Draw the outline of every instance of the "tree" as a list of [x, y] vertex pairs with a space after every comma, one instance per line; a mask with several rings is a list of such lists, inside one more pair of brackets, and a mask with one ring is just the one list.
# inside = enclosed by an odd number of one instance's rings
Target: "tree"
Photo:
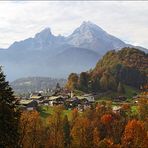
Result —
[[14, 97], [13, 92], [11, 87], [10, 87], [8, 82], [6, 82], [5, 77], [2, 71], [1, 66], [0, 68], [0, 145], [2, 146], [11, 148], [12, 147], [18, 147], [19, 133], [18, 129], [19, 123], [19, 110], [17, 108], [18, 103], [16, 98]]
[[37, 148], [43, 144], [42, 140], [44, 127], [43, 127], [40, 117], [39, 113], [36, 111], [26, 111], [22, 112], [20, 120], [20, 130], [21, 134], [19, 144], [20, 147], [24, 147]]
[[112, 120], [112, 115], [110, 114], [106, 114], [101, 117], [101, 122], [106, 125], [107, 125], [108, 123], [109, 125]]
[[49, 117], [48, 121], [49, 119], [49, 126], [48, 124], [49, 131], [49, 135], [48, 140], [46, 145], [48, 146], [46, 147], [52, 147], [63, 148], [64, 146], [64, 135], [63, 131], [62, 116], [63, 108], [60, 106], [56, 106], [54, 109], [53, 115], [50, 117]]
[[113, 143], [112, 140], [104, 138], [104, 139], [99, 142], [98, 148], [114, 148], [116, 147], [113, 147]]
[[99, 76], [96, 76], [92, 78], [91, 85], [91, 91], [94, 92], [99, 92], [100, 87], [100, 83]]
[[109, 82], [108, 84], [109, 90], [116, 91], [117, 91], [117, 83], [115, 77], [110, 74], [109, 77], [108, 83]]
[[90, 148], [92, 144], [92, 138], [93, 138], [90, 126], [90, 121], [85, 117], [79, 117], [75, 123], [73, 127], [71, 132], [73, 140], [72, 147], [79, 147], [86, 148]]
[[148, 121], [148, 99], [143, 97], [144, 98], [139, 98], [138, 103], [138, 108], [139, 118], [144, 121]]
[[75, 73], [71, 73], [68, 78], [68, 83], [67, 81], [66, 87], [71, 90], [77, 89], [78, 87], [78, 79], [79, 79], [77, 74]]
[[64, 139], [64, 143], [65, 147], [70, 147], [71, 139], [70, 130], [70, 126], [67, 115], [65, 115], [64, 118], [63, 123], [63, 127]]
[[80, 90], [84, 91], [85, 92], [89, 91], [88, 90], [88, 86], [89, 78], [87, 73], [86, 72], [82, 72], [80, 75], [79, 82], [79, 86]]
[[138, 88], [143, 84], [145, 84], [147, 79], [145, 74], [143, 73], [139, 70], [138, 69], [126, 66], [122, 66], [119, 70], [117, 75], [117, 79], [121, 82], [127, 85], [128, 85]]
[[101, 76], [100, 83], [101, 89], [105, 91], [110, 90], [111, 90], [115, 91], [117, 88], [117, 83], [115, 79], [109, 72], [110, 71], [106, 71], [105, 73], [104, 71], [102, 78]]
[[71, 123], [72, 127], [74, 125], [76, 121], [79, 116], [78, 110], [75, 108], [72, 110], [72, 116]]
[[117, 92], [122, 94], [126, 92], [125, 91], [123, 84], [120, 82], [119, 82], [117, 90]]
[[94, 128], [93, 133], [93, 144], [94, 148], [97, 148], [99, 146], [100, 138], [98, 128]]
[[56, 85], [56, 89], [58, 92], [61, 88], [59, 83], [57, 83]]
[[101, 118], [101, 122], [103, 123], [104, 131], [104, 133], [106, 137], [110, 137], [112, 134], [112, 130], [111, 132], [112, 128], [111, 122], [112, 124], [113, 120], [113, 119], [111, 114], [104, 114]]
[[123, 148], [129, 148], [127, 147], [134, 148], [147, 148], [148, 144], [148, 137], [147, 132], [144, 126], [144, 123], [142, 121], [134, 120], [136, 119], [129, 121], [126, 126], [125, 129], [124, 134], [123, 132], [122, 143]]

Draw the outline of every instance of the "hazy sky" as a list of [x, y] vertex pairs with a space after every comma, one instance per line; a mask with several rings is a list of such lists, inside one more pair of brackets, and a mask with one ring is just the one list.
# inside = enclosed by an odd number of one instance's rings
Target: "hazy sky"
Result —
[[41, 2], [39, 1], [26, 2], [20, 1], [22, 2], [8, 1], [1, 1], [0, 4], [0, 47], [8, 47], [12, 42], [22, 40], [29, 37], [33, 37], [37, 32], [39, 32], [46, 27], [50, 27], [53, 34], [57, 35], [60, 34], [64, 35], [68, 35], [84, 21], [90, 21], [96, 24], [102, 28], [109, 33], [115, 36], [128, 43], [136, 45], [140, 45], [148, 48], [148, 2], [140, 1], [136, 2], [132, 1], [119, 2], [107, 1], [93, 1], [95, 2], [89, 1], [76, 1], [66, 2], [50, 1], [52, 2], [46, 1]]

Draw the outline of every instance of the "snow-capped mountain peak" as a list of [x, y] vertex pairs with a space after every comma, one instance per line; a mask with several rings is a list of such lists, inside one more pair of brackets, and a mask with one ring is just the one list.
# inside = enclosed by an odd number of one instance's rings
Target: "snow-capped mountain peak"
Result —
[[82, 29], [87, 30], [88, 29], [95, 30], [103, 32], [105, 32], [102, 28], [93, 23], [89, 21], [83, 21], [83, 22], [80, 27]]
[[103, 54], [107, 51], [111, 49], [116, 49], [118, 47], [124, 47], [125, 43], [119, 39], [109, 34], [100, 27], [94, 24], [89, 21], [85, 22], [85, 21], [80, 25], [81, 26], [76, 29], [75, 30], [68, 38], [68, 42], [76, 47], [78, 47], [90, 49], [101, 54]]

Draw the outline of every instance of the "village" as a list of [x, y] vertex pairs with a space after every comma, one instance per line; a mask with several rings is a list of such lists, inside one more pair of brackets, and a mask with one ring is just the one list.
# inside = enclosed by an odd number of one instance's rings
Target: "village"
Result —
[[40, 106], [54, 106], [61, 105], [65, 107], [65, 109], [69, 110], [70, 109], [76, 108], [80, 111], [82, 111], [86, 109], [87, 108], [91, 108], [93, 103], [95, 102], [95, 96], [92, 94], [86, 94], [77, 96], [72, 92], [74, 91], [69, 91], [69, 90], [58, 87], [56, 87], [54, 91], [53, 89], [50, 93], [45, 93], [42, 91], [35, 92], [31, 93], [29, 98], [21, 98], [19, 102], [20, 105], [19, 106], [21, 110], [35, 110]]
[[[61, 88], [58, 84], [55, 89], [50, 91], [50, 93], [45, 92], [41, 91], [34, 92], [30, 93], [30, 94], [29, 98], [21, 98], [19, 101], [19, 108], [22, 110], [26, 110], [30, 111], [33, 110], [37, 110], [38, 107], [44, 106], [51, 107], [61, 105], [62, 107], [63, 105], [66, 110], [71, 110], [77, 107], [78, 111], [82, 112], [88, 108], [90, 108], [98, 101], [98, 97], [96, 94], [90, 93], [85, 94], [81, 95], [77, 95], [72, 91], [70, 91], [64, 88]], [[118, 97], [114, 97], [114, 102], [115, 102], [119, 105], [114, 105], [112, 109], [113, 109], [114, 112], [119, 112], [123, 103], [127, 103], [126, 99], [127, 99], [126, 97], [122, 96], [116, 96]], [[134, 104], [138, 103], [138, 99], [139, 95], [134, 95], [132, 103]]]

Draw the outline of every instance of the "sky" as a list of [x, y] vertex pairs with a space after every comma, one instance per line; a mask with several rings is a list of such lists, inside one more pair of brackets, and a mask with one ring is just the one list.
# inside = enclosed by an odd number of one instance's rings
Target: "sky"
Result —
[[119, 38], [127, 43], [148, 48], [148, 1], [87, 1], [29, 1], [0, 1], [0, 48], [7, 48], [15, 41], [23, 40], [27, 38], [32, 37], [43, 29], [49, 27], [54, 35], [62, 35], [67, 36], [73, 32], [76, 28], [80, 26], [83, 21], [90, 21], [99, 26], [109, 33]]

